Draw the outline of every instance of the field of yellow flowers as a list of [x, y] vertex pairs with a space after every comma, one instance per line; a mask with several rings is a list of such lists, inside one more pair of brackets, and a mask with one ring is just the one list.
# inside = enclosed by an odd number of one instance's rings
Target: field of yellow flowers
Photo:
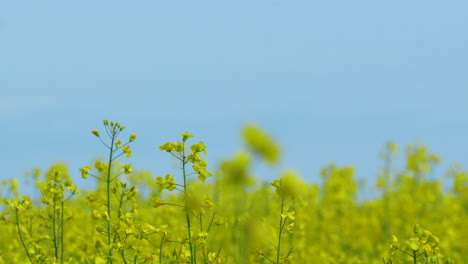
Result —
[[[197, 263], [201, 264], [240, 263], [426, 263], [468, 263], [468, 173], [458, 166], [448, 170], [446, 179], [450, 181], [451, 190], [443, 190], [441, 181], [431, 181], [428, 176], [441, 159], [423, 146], [407, 145], [405, 155], [405, 167], [393, 170], [397, 146], [391, 143], [386, 144], [382, 156], [384, 168], [375, 185], [383, 193], [379, 197], [361, 202], [356, 201], [358, 186], [352, 167], [341, 167], [331, 164], [322, 168], [323, 185], [304, 183], [294, 171], [278, 171], [278, 179], [268, 182], [252, 177], [253, 162], [259, 162], [274, 165], [281, 156], [280, 149], [267, 133], [253, 125], [245, 126], [242, 133], [247, 149], [209, 170], [205, 158], [210, 148], [187, 132], [174, 136], [174, 141], [155, 146], [155, 151], [164, 151], [179, 163], [180, 174], [155, 176], [148, 172], [140, 172], [125, 160], [132, 155], [132, 143], [138, 138], [119, 123], [105, 120], [102, 129], [92, 131], [98, 140], [97, 149], [104, 149], [107, 158], [81, 168], [69, 170], [66, 165], [58, 163], [43, 171], [36, 169], [31, 172], [38, 195], [21, 196], [17, 179], [4, 181], [1, 190], [0, 263]], [[98, 182], [94, 190], [82, 190], [74, 184], [73, 177], [78, 176]]]

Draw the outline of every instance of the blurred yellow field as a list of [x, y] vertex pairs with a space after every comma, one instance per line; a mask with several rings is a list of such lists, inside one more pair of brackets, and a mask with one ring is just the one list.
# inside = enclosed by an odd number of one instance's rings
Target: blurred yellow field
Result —
[[96, 160], [92, 166], [84, 166], [80, 169], [82, 178], [97, 179], [96, 190], [81, 190], [73, 182], [66, 164], [53, 164], [47, 171], [34, 170], [30, 175], [41, 197], [19, 195], [17, 179], [3, 181], [2, 200], [0, 254], [2, 263], [214, 263], [446, 263], [467, 263], [468, 255], [468, 172], [454, 166], [446, 175], [452, 189], [445, 191], [441, 181], [431, 181], [428, 176], [440, 159], [423, 146], [408, 145], [406, 149], [405, 168], [392, 169], [394, 156], [398, 151], [396, 144], [388, 143], [382, 156], [385, 169], [376, 178], [376, 187], [383, 193], [379, 197], [358, 202], [356, 196], [360, 189], [352, 168], [329, 164], [322, 169], [323, 185], [306, 183], [293, 171], [278, 171], [279, 178], [270, 182], [252, 177], [252, 167], [259, 162], [275, 166], [282, 151], [269, 135], [254, 125], [246, 126], [241, 133], [249, 148], [221, 163], [218, 168], [210, 168], [204, 158], [210, 147], [198, 141], [188, 131], [174, 136], [175, 142], [160, 143], [159, 150], [171, 155], [180, 164], [180, 175], [156, 175], [138, 170], [125, 161], [132, 153], [132, 142], [139, 139], [136, 134], [125, 134], [129, 129], [117, 123], [104, 120], [104, 130], [91, 130], [108, 150], [106, 160]]

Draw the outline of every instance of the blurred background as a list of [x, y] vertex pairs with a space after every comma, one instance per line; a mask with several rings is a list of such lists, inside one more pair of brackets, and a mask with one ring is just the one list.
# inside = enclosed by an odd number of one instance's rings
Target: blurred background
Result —
[[36, 167], [47, 169], [54, 161], [65, 161], [79, 184], [88, 184], [80, 179], [79, 168], [106, 154], [105, 149], [89, 131], [102, 128], [102, 119], [117, 121], [127, 126], [126, 132], [138, 134], [130, 161], [136, 169], [150, 170], [157, 176], [176, 171], [168, 155], [156, 148], [165, 142], [179, 140], [178, 132], [188, 131], [207, 144], [211, 169], [243, 147], [239, 131], [246, 123], [255, 123], [267, 131], [282, 147], [283, 158], [277, 168], [256, 167], [258, 176], [266, 180], [277, 178], [282, 169], [295, 168], [307, 182], [320, 182], [319, 170], [333, 160], [338, 166], [351, 165], [356, 167], [356, 177], [371, 187], [383, 164], [378, 155], [387, 140], [400, 145], [400, 161], [404, 158], [404, 145], [408, 143], [424, 144], [443, 158], [433, 177], [440, 178], [452, 163], [468, 164], [468, 33], [467, 1], [411, 1], [281, 1], [277, 0], [237, 1], [91, 1], [76, 2], [50, 1], [0, 2], [0, 92], [1, 179], [21, 178], [26, 170]]

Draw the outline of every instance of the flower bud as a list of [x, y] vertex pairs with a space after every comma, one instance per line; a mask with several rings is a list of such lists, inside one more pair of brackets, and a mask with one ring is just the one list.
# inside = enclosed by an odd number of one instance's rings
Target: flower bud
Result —
[[93, 129], [95, 130], [92, 130], [92, 134], [93, 134], [98, 137], [100, 137], [100, 135], [97, 129]]

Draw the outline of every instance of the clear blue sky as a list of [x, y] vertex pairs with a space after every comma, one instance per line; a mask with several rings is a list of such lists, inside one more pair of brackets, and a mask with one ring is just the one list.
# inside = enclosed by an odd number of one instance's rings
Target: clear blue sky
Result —
[[[392, 140], [400, 144], [419, 142], [429, 145], [432, 151], [442, 155], [443, 161], [439, 175], [454, 161], [468, 166], [468, 1], [311, 1], [246, 0], [236, 1], [103, 1], [1, 1], [0, 6], [0, 66], [1, 178], [21, 177], [25, 170], [38, 166], [46, 168], [57, 160], [64, 160], [78, 179], [78, 169], [106, 150], [89, 131], [102, 126], [102, 119], [116, 120], [126, 125], [129, 132], [140, 134], [131, 160], [136, 168], [148, 169], [157, 175], [164, 175], [171, 167], [170, 158], [156, 149], [161, 143], [178, 139], [176, 133], [188, 130], [208, 145], [212, 165], [240, 149], [239, 128], [246, 122], [255, 122], [269, 131], [284, 146], [283, 168], [296, 168], [308, 181], [319, 181], [318, 170], [332, 160], [339, 165], [355, 165], [358, 178], [372, 182], [381, 165], [377, 155], [385, 141]], [[266, 173], [262, 178], [271, 179], [278, 175]]]

